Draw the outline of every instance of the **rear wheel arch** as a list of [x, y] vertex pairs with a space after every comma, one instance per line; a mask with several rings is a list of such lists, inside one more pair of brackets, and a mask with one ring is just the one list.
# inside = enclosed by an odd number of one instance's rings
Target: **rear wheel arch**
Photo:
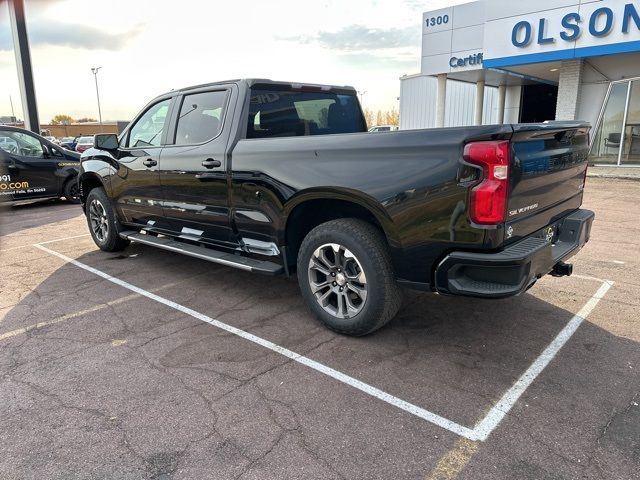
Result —
[[355, 218], [368, 222], [380, 230], [389, 247], [396, 247], [400, 245], [399, 238], [392, 220], [382, 208], [373, 199], [365, 198], [350, 194], [331, 192], [313, 192], [298, 196], [285, 207], [285, 223], [283, 243], [288, 249], [288, 260], [290, 265], [295, 265], [299, 248], [306, 235], [314, 228], [323, 223], [343, 218]]

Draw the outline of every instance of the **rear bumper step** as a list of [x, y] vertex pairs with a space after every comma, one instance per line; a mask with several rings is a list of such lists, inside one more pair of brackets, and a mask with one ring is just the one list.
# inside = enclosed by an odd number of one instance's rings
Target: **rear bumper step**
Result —
[[134, 231], [125, 231], [120, 233], [121, 238], [181, 254], [242, 270], [269, 275], [276, 275], [284, 272], [283, 266], [273, 262], [246, 257], [208, 248], [182, 242], [166, 237], [157, 237], [152, 235], [148, 235]]
[[563, 262], [579, 251], [589, 239], [594, 213], [584, 209], [578, 209], [550, 228], [557, 228], [557, 238], [554, 234], [555, 241], [547, 239], [548, 226], [497, 253], [453, 252], [446, 256], [438, 266], [435, 273], [436, 289], [439, 293], [489, 298], [502, 298], [520, 294], [533, 285], [537, 279], [549, 273], [555, 276], [571, 275], [572, 266]]

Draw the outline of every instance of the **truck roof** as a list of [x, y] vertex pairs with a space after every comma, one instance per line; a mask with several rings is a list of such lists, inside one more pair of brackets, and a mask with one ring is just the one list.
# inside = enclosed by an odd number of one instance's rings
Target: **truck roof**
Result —
[[166, 93], [165, 95], [177, 92], [185, 92], [190, 90], [219, 85], [233, 83], [244, 83], [249, 87], [258, 84], [270, 84], [282, 86], [299, 87], [319, 87], [325, 90], [338, 90], [347, 91], [350, 93], [356, 94], [355, 88], [351, 86], [341, 85], [332, 85], [302, 82], [294, 82], [276, 81], [268, 79], [258, 78], [247, 78], [243, 79], [234, 79], [200, 84], [176, 89]]

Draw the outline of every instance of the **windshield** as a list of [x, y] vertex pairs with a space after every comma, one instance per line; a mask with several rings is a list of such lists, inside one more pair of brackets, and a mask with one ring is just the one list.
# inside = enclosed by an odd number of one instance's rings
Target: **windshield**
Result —
[[78, 143], [84, 143], [82, 144], [89, 143], [93, 144], [93, 137], [81, 137], [80, 139], [79, 137]]

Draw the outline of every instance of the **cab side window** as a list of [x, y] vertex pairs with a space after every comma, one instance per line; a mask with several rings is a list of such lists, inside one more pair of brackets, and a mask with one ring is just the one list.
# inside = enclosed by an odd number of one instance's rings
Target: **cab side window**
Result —
[[177, 123], [175, 145], [187, 145], [203, 143], [214, 138], [221, 132], [224, 115], [224, 110], [226, 105], [227, 91], [224, 90], [220, 91], [213, 91], [187, 95], [184, 96]]
[[251, 92], [250, 107], [247, 128], [247, 139], [260, 138], [357, 133], [366, 132], [366, 127], [355, 95], [336, 93], [329, 91], [304, 91], [281, 89], [264, 89], [260, 87], [254, 87]]
[[160, 146], [162, 135], [164, 130], [171, 99], [166, 99], [150, 107], [136, 122], [130, 129], [126, 146], [132, 148], [156, 146]]
[[0, 132], [0, 148], [8, 153], [24, 157], [41, 159], [44, 158], [44, 150], [40, 140], [30, 135], [20, 132]]

